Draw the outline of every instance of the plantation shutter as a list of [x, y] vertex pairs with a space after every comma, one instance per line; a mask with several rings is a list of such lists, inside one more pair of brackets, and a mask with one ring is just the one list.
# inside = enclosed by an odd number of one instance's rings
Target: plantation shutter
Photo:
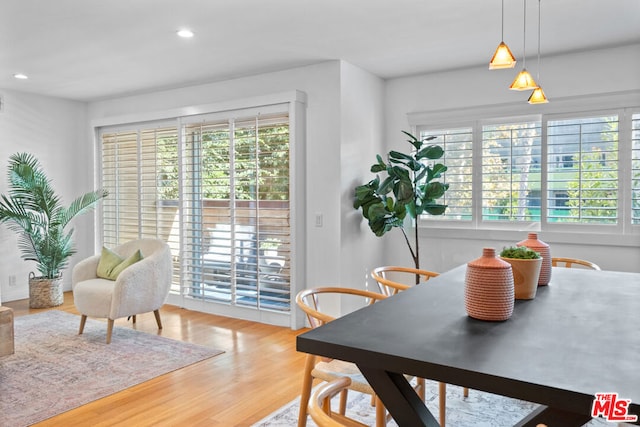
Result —
[[447, 204], [447, 208], [443, 216], [425, 216], [429, 219], [450, 219], [468, 221], [472, 220], [472, 128], [458, 128], [442, 130], [425, 130], [420, 133], [420, 138], [424, 139], [431, 136], [437, 137], [429, 142], [429, 144], [441, 146], [444, 150], [444, 155], [439, 161], [448, 168], [441, 182], [449, 184], [449, 188], [442, 199], [439, 199], [439, 203]]
[[524, 222], [540, 221], [541, 187], [540, 163], [541, 157], [541, 124], [539, 121], [482, 125], [482, 221], [501, 221]]
[[264, 115], [260, 114], [230, 119], [204, 119], [184, 124], [183, 131], [185, 147], [184, 212], [183, 234], [187, 237], [184, 246], [182, 293], [187, 297], [239, 306], [284, 311], [289, 311], [290, 297], [289, 148], [289, 123], [287, 114]]
[[616, 224], [618, 219], [618, 116], [607, 116], [554, 120], [548, 122], [548, 169], [547, 173], [548, 189], [548, 209], [547, 214], [549, 222], [569, 222], [599, 224]]
[[[175, 255], [179, 246], [178, 173], [178, 138], [177, 127], [155, 127], [130, 131], [103, 132], [101, 136], [102, 144], [102, 177], [103, 187], [110, 193], [103, 203], [103, 244], [111, 248], [131, 240], [142, 238], [161, 238], [170, 244]], [[179, 289], [177, 270], [175, 267], [173, 289]]]
[[632, 224], [640, 224], [640, 114], [633, 114], [632, 117], [632, 166], [632, 189], [631, 212]]

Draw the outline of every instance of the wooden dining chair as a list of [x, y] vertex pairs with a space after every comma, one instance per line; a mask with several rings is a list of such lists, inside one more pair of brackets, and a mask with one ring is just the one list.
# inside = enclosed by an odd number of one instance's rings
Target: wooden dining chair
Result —
[[385, 295], [390, 296], [414, 286], [416, 277], [421, 283], [439, 275], [439, 273], [430, 271], [407, 267], [393, 266], [376, 267], [371, 273], [371, 275], [378, 285], [381, 292]]
[[[376, 427], [385, 426], [388, 418], [384, 406], [355, 364], [338, 360], [322, 358], [307, 353], [304, 372], [298, 423], [298, 427], [306, 426], [308, 411], [308, 404], [314, 379], [318, 379], [329, 382], [346, 376], [351, 380], [347, 389], [367, 394], [372, 396], [372, 402], [376, 408]], [[305, 312], [312, 328], [318, 327], [335, 319], [335, 317], [322, 310], [327, 299], [335, 301], [338, 297], [342, 301], [351, 303], [355, 300], [359, 308], [369, 305], [386, 298], [385, 295], [365, 290], [336, 287], [320, 287], [300, 291], [296, 297], [296, 304]], [[345, 415], [347, 394], [345, 390], [341, 395], [339, 413]], [[419, 394], [424, 400], [424, 388]]]
[[339, 393], [346, 392], [351, 385], [351, 379], [347, 377], [341, 377], [329, 382], [325, 382], [318, 386], [309, 400], [308, 409], [309, 414], [318, 427], [367, 427], [367, 425], [347, 417], [343, 414], [331, 410], [331, 399]]
[[572, 268], [577, 265], [582, 266], [586, 268], [600, 271], [602, 269], [598, 265], [592, 262], [585, 260], [573, 258], [559, 257], [552, 257], [551, 262], [552, 260], [552, 267], [559, 267]]
[[[415, 285], [417, 277], [419, 283], [425, 282], [432, 278], [437, 277], [440, 273], [408, 267], [396, 266], [381, 266], [373, 269], [371, 273], [372, 278], [378, 283], [381, 293], [388, 296], [396, 295], [397, 293], [408, 289]], [[439, 382], [439, 421], [441, 426], [445, 427], [446, 411], [446, 383]], [[463, 391], [464, 397], [468, 397], [469, 389], [464, 386]], [[422, 387], [425, 387], [425, 379], [418, 379]]]

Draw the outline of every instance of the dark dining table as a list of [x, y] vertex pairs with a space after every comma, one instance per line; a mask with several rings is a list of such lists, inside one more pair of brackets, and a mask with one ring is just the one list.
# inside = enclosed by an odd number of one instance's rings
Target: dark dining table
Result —
[[540, 423], [555, 426], [580, 426], [590, 421], [595, 393], [617, 393], [618, 399], [629, 399], [628, 415], [640, 415], [640, 273], [554, 268], [549, 285], [539, 287], [534, 300], [516, 300], [513, 314], [508, 320], [499, 322], [477, 320], [468, 316], [464, 306], [465, 264], [389, 298], [341, 317], [327, 324], [297, 336], [297, 347], [299, 351], [356, 363], [400, 427], [437, 426], [437, 422], [402, 374], [416, 376], [537, 403], [538, 408], [515, 425], [534, 427]]

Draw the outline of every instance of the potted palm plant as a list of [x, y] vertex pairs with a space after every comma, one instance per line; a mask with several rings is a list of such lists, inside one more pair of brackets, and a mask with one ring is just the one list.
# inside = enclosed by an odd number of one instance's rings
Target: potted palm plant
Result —
[[[443, 215], [447, 206], [438, 201], [449, 188], [449, 184], [439, 181], [447, 167], [443, 164], [436, 161], [444, 155], [444, 149], [437, 145], [424, 144], [436, 138], [435, 136], [420, 139], [407, 132], [403, 131], [413, 149], [409, 154], [391, 150], [385, 159], [377, 155], [377, 163], [372, 165], [370, 171], [376, 174], [375, 178], [367, 183], [356, 187], [355, 194], [354, 209], [360, 209], [371, 230], [379, 237], [394, 228], [400, 228], [410, 252], [416, 269], [420, 269], [419, 260], [418, 227], [416, 223], [413, 244], [404, 229], [406, 215], [415, 220], [422, 214]], [[381, 181], [377, 173], [383, 173], [387, 176]], [[415, 283], [419, 282], [418, 274]]]
[[39, 162], [33, 155], [26, 153], [16, 153], [10, 157], [8, 169], [9, 190], [7, 195], [0, 195], [0, 223], [6, 223], [8, 228], [18, 233], [18, 246], [24, 260], [35, 261], [39, 276], [32, 272], [29, 278], [30, 308], [39, 308], [57, 306], [63, 303], [62, 280], [62, 272], [67, 266], [70, 258], [75, 252], [72, 240], [73, 228], [67, 230], [68, 225], [74, 217], [91, 209], [101, 199], [107, 196], [107, 190], [91, 191], [77, 198], [67, 207], [62, 206], [61, 200], [55, 193]]
[[514, 289], [515, 299], [534, 299], [537, 292], [538, 283], [542, 262], [542, 258], [539, 253], [525, 246], [513, 246], [504, 248], [500, 254], [501, 259], [511, 264], [514, 281]]

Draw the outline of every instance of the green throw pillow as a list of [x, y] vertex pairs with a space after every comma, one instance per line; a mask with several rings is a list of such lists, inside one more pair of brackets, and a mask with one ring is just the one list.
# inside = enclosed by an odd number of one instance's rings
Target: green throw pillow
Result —
[[97, 276], [109, 280], [116, 280], [119, 274], [127, 267], [143, 259], [140, 249], [126, 259], [124, 259], [106, 247], [103, 247], [97, 270]]

